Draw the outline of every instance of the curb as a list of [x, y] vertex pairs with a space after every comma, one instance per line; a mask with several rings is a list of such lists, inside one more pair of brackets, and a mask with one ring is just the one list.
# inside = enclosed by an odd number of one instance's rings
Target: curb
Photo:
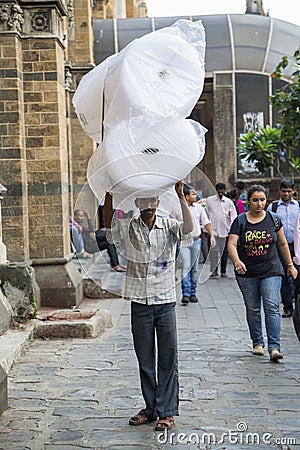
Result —
[[35, 319], [24, 325], [23, 329], [14, 330], [10, 329], [0, 336], [0, 364], [6, 373], [9, 373], [10, 370], [15, 361], [21, 356], [25, 346], [28, 341], [32, 338], [33, 334], [34, 327], [36, 326], [36, 321]]
[[105, 331], [106, 328], [112, 327], [112, 320], [111, 313], [107, 310], [101, 310], [95, 312], [89, 319], [75, 320], [41, 321], [37, 319], [32, 320], [16, 330], [10, 329], [0, 336], [0, 416], [8, 406], [8, 374], [13, 365], [21, 356], [27, 343], [33, 339], [55, 339], [78, 338], [94, 338]]
[[49, 321], [42, 322], [36, 318], [27, 323], [19, 330], [10, 329], [0, 336], [0, 364], [7, 375], [13, 365], [22, 354], [27, 343], [32, 339], [49, 339], [54, 338], [58, 339], [73, 338], [94, 338], [105, 331], [106, 328], [113, 327], [111, 313], [107, 310], [98, 310], [89, 320], [71, 320]]
[[22, 354], [24, 350], [25, 345], [32, 337], [33, 330], [35, 325], [33, 321], [23, 326], [24, 328], [16, 330], [10, 329], [0, 336], [0, 378], [1, 376], [0, 385], [0, 416], [2, 412], [8, 408], [8, 374], [12, 366], [16, 361]]

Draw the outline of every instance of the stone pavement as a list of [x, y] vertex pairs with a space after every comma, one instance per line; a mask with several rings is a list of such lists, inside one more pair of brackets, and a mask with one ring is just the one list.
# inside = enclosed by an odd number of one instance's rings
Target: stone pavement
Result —
[[230, 266], [230, 279], [209, 280], [199, 286], [199, 304], [180, 305], [180, 290], [178, 286], [178, 302], [177, 309], [179, 342], [180, 414], [172, 431], [168, 436], [154, 431], [153, 423], [134, 428], [128, 425], [128, 418], [143, 406], [135, 357], [132, 345], [130, 329], [129, 302], [119, 299], [85, 300], [79, 309], [86, 310], [108, 309], [112, 314], [113, 326], [95, 339], [35, 340], [28, 342], [25, 352], [9, 372], [9, 408], [0, 418], [0, 450], [44, 450], [120, 449], [124, 450], [181, 449], [222, 449], [231, 450], [254, 449], [300, 449], [300, 344], [295, 334], [291, 318], [282, 320], [282, 351], [285, 357], [281, 363], [271, 363], [267, 355], [262, 357], [252, 355], [245, 318], [245, 310]]

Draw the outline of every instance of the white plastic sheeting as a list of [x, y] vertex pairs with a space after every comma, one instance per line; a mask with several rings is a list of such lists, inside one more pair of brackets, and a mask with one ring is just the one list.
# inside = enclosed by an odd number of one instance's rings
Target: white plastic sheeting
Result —
[[[117, 124], [122, 120], [128, 120], [129, 130], [135, 130], [136, 126], [147, 120], [151, 125], [162, 118], [179, 117], [187, 118], [201, 94], [203, 87], [205, 72], [204, 68], [205, 48], [205, 32], [201, 21], [194, 22], [184, 19], [180, 19], [171, 26], [153, 32], [131, 42], [118, 54], [110, 56], [103, 62], [86, 74], [81, 80], [73, 98], [73, 103], [79, 120], [86, 133], [99, 144], [102, 140], [102, 127], [106, 130]], [[105, 98], [105, 109], [103, 104]]]
[[87, 175], [90, 186], [99, 199], [103, 198], [105, 191], [111, 191], [120, 202], [138, 191], [149, 192], [149, 197], [169, 190], [179, 179], [183, 179], [204, 156], [205, 141], [204, 136], [206, 130], [198, 123], [185, 119], [192, 111], [202, 92], [204, 80], [205, 32], [201, 21], [194, 22], [182, 19], [170, 26], [148, 34], [131, 42], [118, 54], [110, 57], [83, 77], [73, 97], [73, 102], [79, 120], [85, 132], [100, 145], [89, 162]]
[[203, 158], [205, 146], [204, 134], [206, 130], [202, 125], [192, 120], [178, 118], [166, 120], [146, 129], [140, 138], [133, 142], [129, 134], [128, 123], [124, 122], [113, 128], [105, 137], [103, 142], [94, 153], [90, 159], [87, 173], [90, 186], [98, 198], [102, 198], [106, 191], [125, 196], [137, 191], [149, 191], [151, 195], [159, 195], [163, 189], [168, 189], [180, 179], [185, 178], [197, 163]]
[[104, 127], [107, 132], [121, 121], [128, 121], [130, 133], [133, 137], [140, 132], [139, 126], [146, 122], [152, 125], [164, 118], [188, 117], [201, 93], [203, 81], [198, 79], [203, 67], [200, 61], [196, 49], [181, 37], [173, 34], [157, 31], [135, 40], [125, 48], [122, 54], [107, 71], [107, 76], [105, 80], [105, 95], [108, 99], [105, 111]]

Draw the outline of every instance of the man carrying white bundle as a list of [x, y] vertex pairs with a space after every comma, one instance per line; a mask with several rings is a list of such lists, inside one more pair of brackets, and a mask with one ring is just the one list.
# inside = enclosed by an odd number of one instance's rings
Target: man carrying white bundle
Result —
[[[183, 181], [175, 184], [175, 189], [180, 201], [183, 219], [182, 225], [174, 219], [160, 217], [155, 214], [160, 201], [157, 197], [149, 198], [138, 198], [134, 201], [140, 212], [139, 216], [128, 219], [113, 219], [112, 195], [106, 194], [104, 209], [104, 216], [108, 242], [115, 243], [123, 239], [126, 244], [127, 266], [124, 297], [131, 300], [131, 326], [135, 351], [139, 366], [141, 388], [145, 403], [145, 407], [129, 420], [129, 424], [136, 426], [154, 421], [158, 418], [155, 428], [158, 432], [170, 428], [174, 425], [174, 416], [178, 415], [179, 392], [178, 373], [176, 320], [175, 309], [176, 302], [175, 281], [175, 258], [177, 242], [190, 241], [193, 228], [193, 221], [183, 191]], [[156, 366], [156, 341], [158, 360]]]

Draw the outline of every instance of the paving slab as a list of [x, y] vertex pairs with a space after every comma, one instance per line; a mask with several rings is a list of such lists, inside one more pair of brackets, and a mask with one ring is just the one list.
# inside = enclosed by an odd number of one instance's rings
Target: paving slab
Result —
[[86, 449], [90, 450], [185, 449], [222, 450], [264, 449], [300, 450], [300, 347], [290, 319], [282, 319], [282, 350], [285, 358], [279, 363], [271, 363], [267, 355], [260, 357], [252, 355], [244, 308], [232, 271], [231, 278], [211, 280], [199, 285], [199, 304], [180, 305], [180, 289], [177, 290], [177, 306], [179, 350], [180, 394], [180, 414], [176, 419], [175, 428], [166, 436], [155, 432], [153, 424], [136, 427], [128, 426], [128, 418], [143, 406], [136, 359], [133, 348], [130, 327], [130, 302], [118, 298], [86, 299], [80, 307], [82, 311], [106, 310], [110, 312], [113, 326], [94, 338], [84, 339], [28, 340], [9, 370], [9, 407], [0, 418], [0, 450], [67, 450]]

